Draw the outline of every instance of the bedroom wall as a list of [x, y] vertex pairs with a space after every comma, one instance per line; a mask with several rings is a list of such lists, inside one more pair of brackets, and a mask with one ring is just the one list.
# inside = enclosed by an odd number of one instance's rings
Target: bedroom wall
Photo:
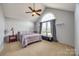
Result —
[[75, 15], [75, 53], [78, 57], [79, 55], [79, 4], [76, 4]]
[[0, 3], [0, 52], [3, 48], [4, 44], [3, 45], [4, 39], [4, 18], [2, 10], [2, 7]]
[[15, 34], [19, 31], [31, 31], [29, 32], [33, 31], [34, 27], [33, 29], [34, 25], [33, 22], [25, 20], [21, 20], [10, 18], [6, 18], [5, 23], [6, 24], [5, 27], [8, 32], [8, 34], [12, 34], [10, 33], [11, 31], [10, 30], [13, 26], [15, 33]]
[[36, 26], [35, 31], [36, 29], [39, 33], [39, 22], [46, 13], [51, 13], [55, 15], [56, 19], [56, 28], [57, 34], [57, 38], [59, 42], [73, 46], [74, 46], [74, 13], [72, 12], [61, 10], [50, 8], [46, 8], [44, 14], [43, 12], [43, 16], [42, 14], [40, 19], [39, 17], [39, 21], [36, 21], [37, 26], [36, 24], [35, 28]]

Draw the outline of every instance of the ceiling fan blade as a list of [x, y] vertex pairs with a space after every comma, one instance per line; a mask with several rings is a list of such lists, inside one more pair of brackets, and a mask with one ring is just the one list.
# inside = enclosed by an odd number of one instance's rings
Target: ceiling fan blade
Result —
[[33, 13], [31, 12], [24, 12], [27, 13]]
[[35, 11], [37, 12], [41, 12], [43, 10], [40, 9], [38, 10]]
[[31, 7], [27, 7], [32, 11], [33, 11]]
[[40, 16], [40, 14], [36, 12], [36, 14]]

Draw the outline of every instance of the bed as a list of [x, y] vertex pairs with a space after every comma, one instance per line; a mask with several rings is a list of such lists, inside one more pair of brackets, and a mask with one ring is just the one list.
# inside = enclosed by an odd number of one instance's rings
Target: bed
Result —
[[25, 34], [27, 33], [23, 34], [19, 34], [19, 40], [22, 46], [22, 47], [26, 47], [28, 45], [32, 43], [37, 42], [42, 40], [41, 35], [42, 34], [34, 33]]

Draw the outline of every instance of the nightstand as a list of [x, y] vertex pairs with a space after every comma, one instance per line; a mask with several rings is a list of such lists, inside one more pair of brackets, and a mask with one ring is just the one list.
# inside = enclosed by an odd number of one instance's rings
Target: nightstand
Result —
[[18, 41], [17, 40], [17, 35], [9, 35], [9, 43], [12, 42]]

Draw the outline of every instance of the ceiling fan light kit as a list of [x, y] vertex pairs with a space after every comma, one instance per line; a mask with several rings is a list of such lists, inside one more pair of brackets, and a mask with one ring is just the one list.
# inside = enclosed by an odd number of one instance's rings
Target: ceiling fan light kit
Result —
[[24, 12], [27, 13], [31, 13], [33, 17], [34, 16], [36, 15], [40, 16], [39, 12], [43, 11], [40, 9], [36, 10], [35, 8], [35, 4], [33, 4], [33, 8], [31, 7], [27, 7], [32, 11], [30, 12]]
[[36, 15], [36, 13], [34, 12], [32, 12], [32, 16]]

